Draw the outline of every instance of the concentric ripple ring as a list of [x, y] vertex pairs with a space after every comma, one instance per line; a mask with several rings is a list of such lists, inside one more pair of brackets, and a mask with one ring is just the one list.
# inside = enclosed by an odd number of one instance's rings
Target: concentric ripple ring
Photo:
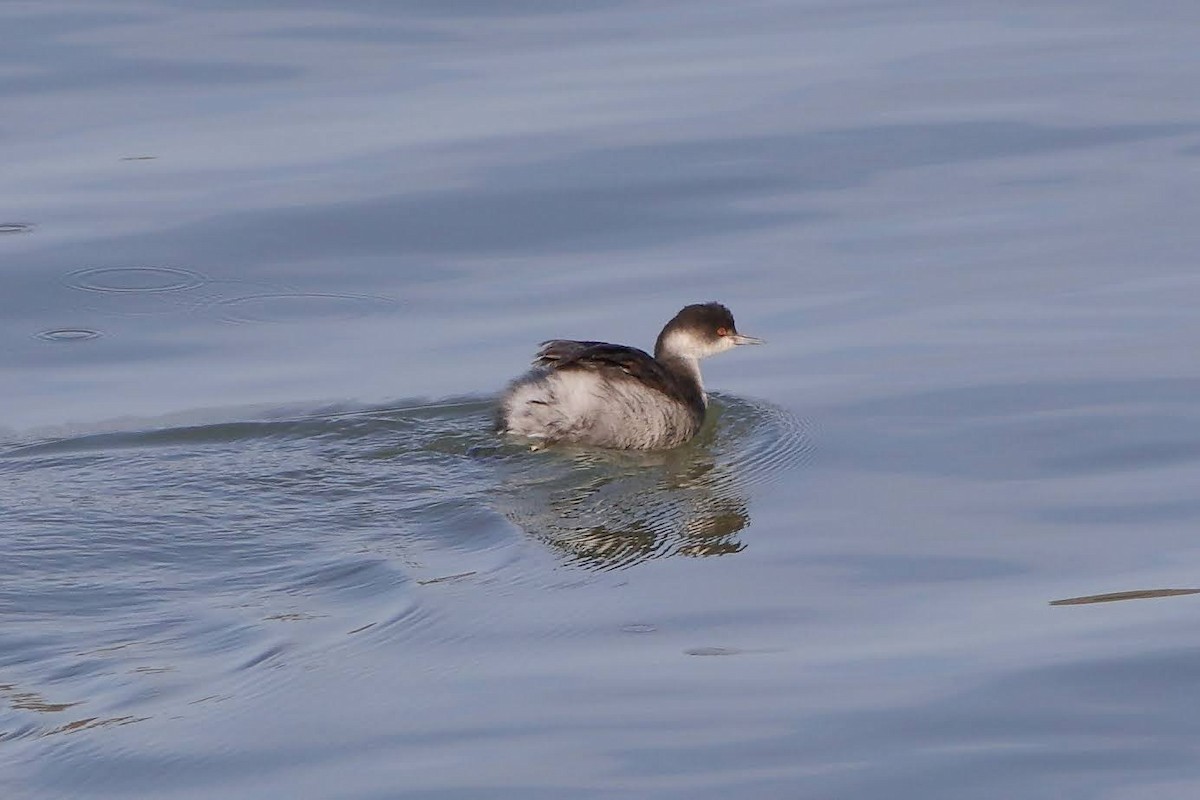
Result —
[[35, 333], [36, 338], [57, 343], [89, 341], [99, 338], [103, 335], [98, 331], [80, 328], [61, 328], [42, 331]]
[[297, 293], [265, 293], [221, 300], [215, 304], [222, 318], [229, 322], [246, 323], [273, 323], [302, 322], [318, 317], [328, 319], [349, 319], [398, 306], [397, 300], [383, 296], [331, 293]]
[[208, 279], [202, 274], [189, 270], [170, 267], [111, 267], [84, 269], [69, 273], [66, 277], [68, 285], [79, 290], [110, 293], [158, 293], [182, 291], [196, 288], [205, 284]]

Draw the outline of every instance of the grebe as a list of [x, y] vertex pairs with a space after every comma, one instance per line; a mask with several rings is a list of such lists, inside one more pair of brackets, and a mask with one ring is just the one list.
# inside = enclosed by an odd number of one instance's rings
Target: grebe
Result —
[[534, 360], [534, 368], [510, 384], [501, 397], [496, 416], [496, 431], [538, 440], [542, 444], [562, 442], [623, 449], [655, 449], [675, 447], [693, 438], [703, 423], [707, 406], [698, 360], [740, 345], [764, 343], [759, 339], [738, 333], [731, 312], [723, 305], [713, 302], [685, 306], [663, 329], [656, 341], [653, 356], [635, 347], [592, 341], [551, 340], [543, 342]]

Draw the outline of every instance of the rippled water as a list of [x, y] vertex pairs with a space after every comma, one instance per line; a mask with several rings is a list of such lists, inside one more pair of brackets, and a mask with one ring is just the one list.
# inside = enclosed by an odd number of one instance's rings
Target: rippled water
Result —
[[[1200, 272], [1197, 8], [1185, 3], [714, 2], [210, 2], [47, 2], [0, 5], [0, 551], [0, 793], [5, 797], [647, 797], [1193, 798], [1200, 789], [1196, 626], [1200, 506]], [[645, 347], [683, 303], [723, 300], [744, 330], [771, 344], [705, 362], [714, 408], [698, 439], [669, 453], [527, 450], [490, 433], [491, 398], [548, 337], [610, 339]]]
[[[491, 404], [467, 402], [83, 436], [12, 448], [0, 460], [11, 558], [0, 600], [11, 621], [0, 638], [0, 650], [8, 654], [12, 696], [41, 697], [22, 688], [49, 684], [58, 695], [86, 696], [97, 679], [143, 713], [213, 688], [195, 674], [237, 672], [290, 661], [334, 645], [346, 634], [405, 638], [430, 620], [419, 593], [421, 586], [468, 579], [483, 586], [554, 585], [556, 568], [566, 562], [610, 570], [668, 554], [717, 555], [743, 549], [736, 536], [749, 522], [746, 492], [803, 456], [806, 444], [794, 421], [776, 408], [731, 400], [719, 403], [703, 434], [687, 446], [659, 454], [550, 451], [535, 455], [490, 434]], [[65, 720], [40, 712], [77, 705], [27, 699], [4, 738], [39, 737], [69, 728], [133, 722], [137, 715]], [[277, 630], [285, 624], [305, 628], [302, 636]], [[151, 701], [143, 678], [155, 675]]]

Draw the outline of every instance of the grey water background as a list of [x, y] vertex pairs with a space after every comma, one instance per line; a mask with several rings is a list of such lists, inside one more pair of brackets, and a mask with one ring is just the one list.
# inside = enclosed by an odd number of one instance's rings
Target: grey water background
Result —
[[[1200, 367], [1200, 180], [1200, 6], [1183, 2], [620, 2], [45, 2], [0, 4], [0, 789], [4, 797], [89, 797], [1194, 798], [1200, 789], [1200, 599], [1187, 595], [1052, 607], [1050, 600], [1200, 585]], [[489, 401], [546, 337], [602, 338], [646, 346], [681, 304], [722, 299], [745, 330], [771, 343], [705, 363], [715, 413], [698, 440], [669, 454], [529, 453], [489, 433]]]

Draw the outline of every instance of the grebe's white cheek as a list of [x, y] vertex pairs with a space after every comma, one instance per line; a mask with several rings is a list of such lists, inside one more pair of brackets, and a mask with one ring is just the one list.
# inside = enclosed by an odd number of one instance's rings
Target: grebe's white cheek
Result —
[[734, 348], [736, 344], [731, 337], [725, 336], [721, 336], [703, 343], [702, 357], [706, 357], [725, 352]]
[[677, 330], [669, 333], [664, 342], [664, 351], [677, 357], [690, 358], [701, 358], [711, 353], [711, 345], [690, 331], [684, 330]]

